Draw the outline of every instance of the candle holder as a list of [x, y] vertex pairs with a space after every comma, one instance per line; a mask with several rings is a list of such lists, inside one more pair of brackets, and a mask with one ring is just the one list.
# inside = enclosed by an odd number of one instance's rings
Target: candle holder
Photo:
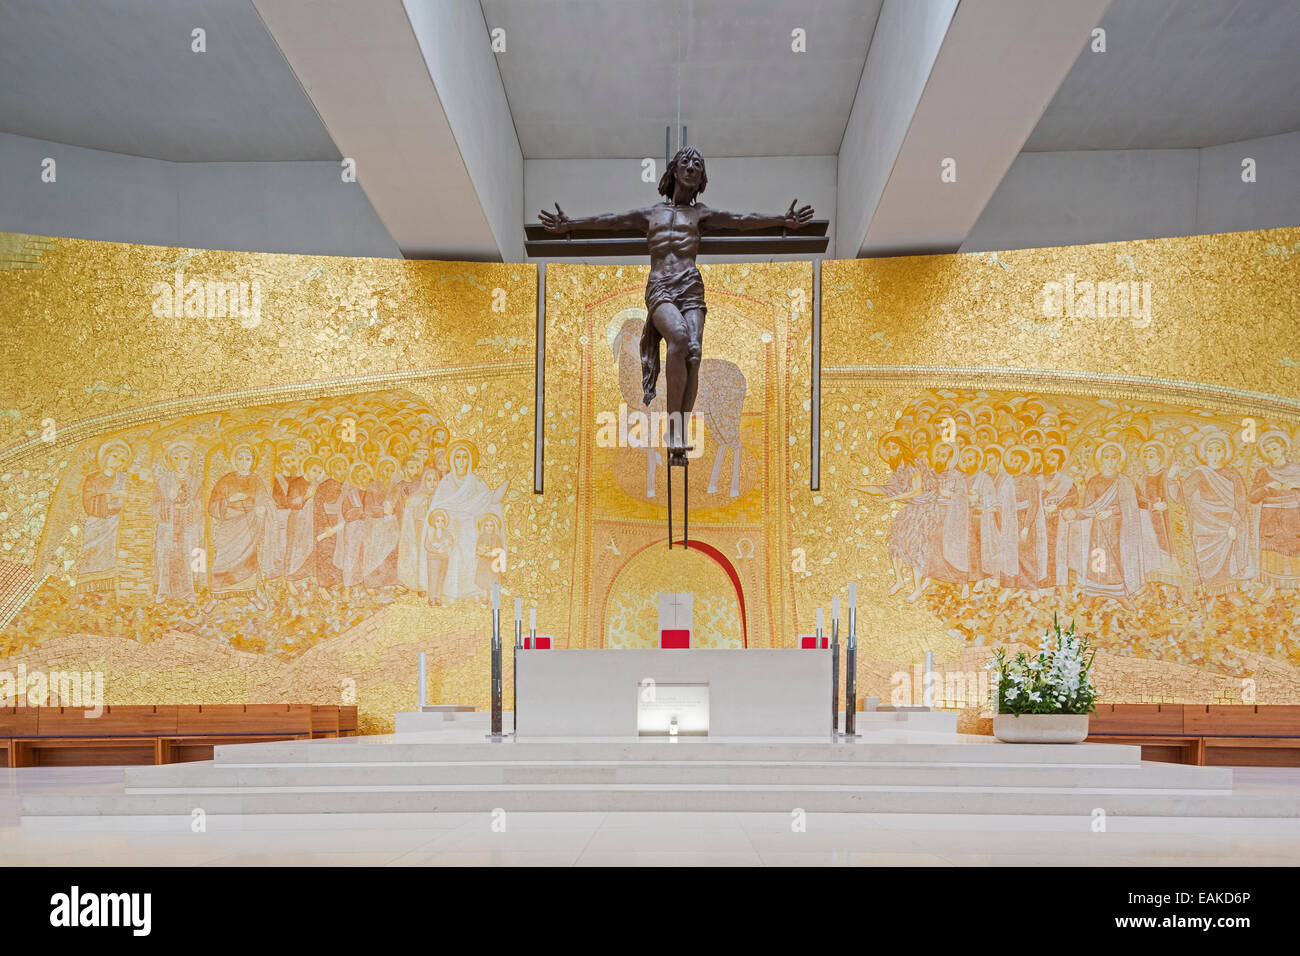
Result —
[[837, 594], [833, 599], [832, 614], [831, 650], [832, 666], [832, 738], [837, 737], [839, 733], [839, 641], [838, 637], [839, 627], [839, 598]]
[[499, 584], [493, 583], [491, 594], [491, 689], [492, 699], [491, 722], [491, 731], [486, 737], [494, 742], [503, 741], [502, 724], [503, 720], [502, 709], [502, 646], [499, 625], [500, 612], [499, 607], [500, 596]]
[[846, 651], [845, 695], [846, 701], [844, 738], [856, 739], [856, 664], [857, 650], [856, 627], [856, 583], [849, 583], [849, 630]]
[[522, 598], [515, 598], [515, 637], [512, 654], [512, 737], [517, 737], [518, 711], [517, 676], [518, 660], [518, 652], [522, 644]]

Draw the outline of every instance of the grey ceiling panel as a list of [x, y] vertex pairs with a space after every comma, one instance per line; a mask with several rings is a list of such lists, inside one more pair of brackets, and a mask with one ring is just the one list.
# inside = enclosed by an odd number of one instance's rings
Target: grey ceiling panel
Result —
[[[296, 78], [248, 0], [5, 0], [0, 3], [0, 131], [77, 146], [180, 162], [336, 160], [340, 155]], [[191, 51], [193, 29], [206, 30], [206, 52]]]
[[[613, 158], [662, 155], [665, 125], [677, 126], [678, 108], [691, 142], [712, 156], [826, 155], [838, 152], [882, 0], [482, 0], [487, 26], [506, 30], [507, 47], [498, 62], [525, 158]], [[807, 53], [791, 51], [791, 32], [798, 27], [806, 32]]]
[[1095, 54], [1081, 37], [1081, 53], [1024, 147], [1029, 151], [1111, 149], [1196, 148], [1300, 130], [1300, 3], [1295, 0], [1114, 0], [1100, 24], [1106, 31], [1107, 52]]

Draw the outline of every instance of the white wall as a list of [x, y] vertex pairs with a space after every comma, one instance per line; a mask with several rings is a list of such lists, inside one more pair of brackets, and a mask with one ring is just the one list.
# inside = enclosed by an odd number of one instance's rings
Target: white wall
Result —
[[[1250, 230], [1300, 225], [1300, 132], [1201, 149], [1026, 152], [1020, 153], [962, 246], [962, 252], [1039, 247]], [[1241, 182], [1241, 159], [1246, 156], [1256, 159], [1256, 183]]]
[[[358, 184], [342, 182], [337, 162], [233, 163], [174, 163], [70, 146], [0, 133], [0, 231], [156, 245], [285, 253], [387, 257], [401, 256]], [[41, 182], [41, 162], [47, 156], [56, 161], [56, 182]]]
[[[709, 183], [702, 200], [713, 208], [779, 214], [784, 212], [793, 198], [814, 207], [816, 218], [831, 218], [831, 241], [825, 257], [834, 257], [834, 229], [837, 161], [835, 156], [787, 157], [705, 157]], [[642, 182], [642, 158], [615, 160], [525, 160], [524, 165], [524, 221], [536, 222], [540, 208], [552, 209], [556, 201], [571, 218], [642, 207], [661, 201], [656, 184], [663, 171], [663, 157], [656, 157], [655, 182]], [[754, 256], [723, 257], [710, 255], [706, 261], [754, 260]], [[761, 257], [765, 259], [807, 259], [806, 255]], [[647, 261], [646, 256], [624, 260], [604, 259], [591, 261]]]

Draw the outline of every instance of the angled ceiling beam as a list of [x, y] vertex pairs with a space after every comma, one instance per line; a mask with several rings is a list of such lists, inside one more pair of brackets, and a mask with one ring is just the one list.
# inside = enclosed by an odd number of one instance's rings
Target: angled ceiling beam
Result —
[[[522, 220], [523, 160], [478, 1], [466, 0], [252, 0], [342, 154], [355, 161], [357, 181], [403, 254], [408, 257], [518, 262], [524, 256], [518, 223]], [[339, 188], [358, 188], [340, 178]]]
[[944, 0], [925, 4], [886, 0], [840, 152], [840, 199], [837, 247], [843, 255], [880, 256], [952, 252], [959, 248], [1082, 50], [1111, 0]]

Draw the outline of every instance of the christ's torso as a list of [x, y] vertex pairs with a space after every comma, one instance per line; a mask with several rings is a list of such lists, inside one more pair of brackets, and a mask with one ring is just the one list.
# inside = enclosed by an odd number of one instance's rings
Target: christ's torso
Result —
[[679, 273], [694, 266], [699, 246], [702, 209], [697, 205], [675, 205], [665, 202], [650, 208], [648, 218], [647, 237], [651, 260], [651, 275], [670, 275]]

